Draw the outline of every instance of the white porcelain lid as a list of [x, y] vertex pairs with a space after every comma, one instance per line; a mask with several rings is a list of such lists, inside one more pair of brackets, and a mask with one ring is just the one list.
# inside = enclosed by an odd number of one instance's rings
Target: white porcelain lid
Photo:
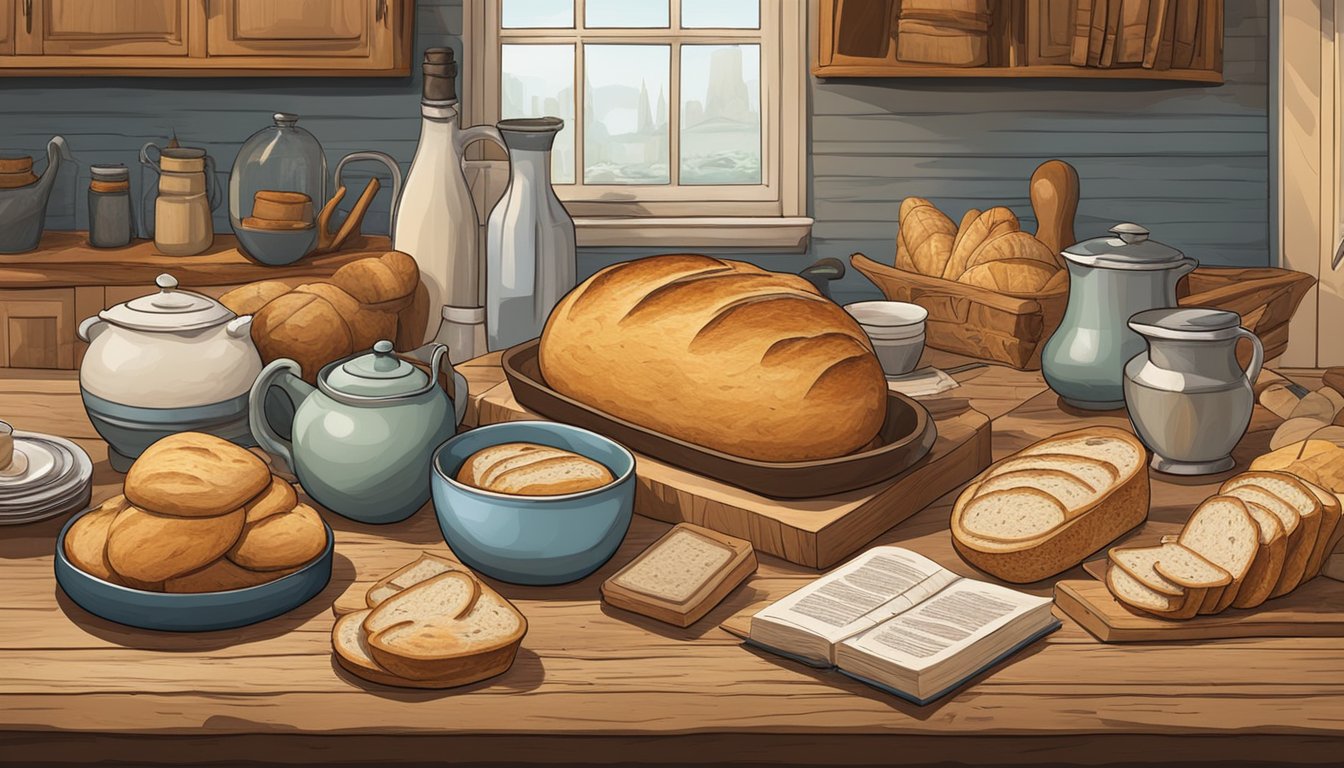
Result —
[[219, 325], [235, 318], [236, 314], [212, 298], [196, 293], [178, 289], [178, 281], [167, 273], [158, 276], [155, 281], [160, 292], [140, 297], [99, 312], [99, 317], [112, 324], [130, 329], [160, 332], [179, 332], [199, 330]]

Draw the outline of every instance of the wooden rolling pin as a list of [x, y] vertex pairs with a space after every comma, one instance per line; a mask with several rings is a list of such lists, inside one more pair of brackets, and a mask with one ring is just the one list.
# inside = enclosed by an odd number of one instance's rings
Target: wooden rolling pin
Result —
[[1074, 223], [1080, 196], [1079, 178], [1075, 169], [1068, 163], [1061, 160], [1050, 160], [1040, 165], [1033, 174], [1030, 183], [1030, 200], [1037, 223], [1035, 237], [1057, 254], [1077, 242], [1074, 232]]

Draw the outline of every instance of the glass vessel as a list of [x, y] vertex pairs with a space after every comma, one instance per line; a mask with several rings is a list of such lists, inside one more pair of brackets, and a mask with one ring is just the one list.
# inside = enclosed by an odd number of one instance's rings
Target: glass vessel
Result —
[[243, 220], [252, 217], [256, 193], [262, 191], [303, 193], [313, 204], [307, 209], [308, 225], [315, 224], [314, 214], [327, 200], [327, 168], [326, 157], [318, 140], [307, 130], [298, 126], [299, 115], [277, 112], [273, 116], [274, 124], [255, 133], [241, 147], [229, 178], [230, 223], [236, 232], [243, 224]]

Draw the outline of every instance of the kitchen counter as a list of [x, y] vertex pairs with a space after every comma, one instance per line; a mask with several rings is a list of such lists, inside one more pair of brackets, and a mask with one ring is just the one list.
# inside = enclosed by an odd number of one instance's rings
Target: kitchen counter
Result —
[[[742, 647], [717, 624], [756, 603], [785, 595], [817, 572], [764, 555], [758, 573], [700, 622], [684, 631], [600, 604], [598, 585], [668, 529], [666, 524], [637, 516], [621, 549], [605, 567], [580, 583], [548, 588], [494, 584], [528, 616], [530, 629], [513, 669], [498, 678], [454, 691], [419, 691], [370, 686], [342, 672], [330, 658], [333, 601], [359, 601], [368, 584], [425, 551], [446, 552], [429, 506], [405, 523], [377, 528], [326, 515], [335, 531], [337, 552], [332, 582], [317, 598], [287, 615], [244, 629], [193, 635], [146, 632], [99, 620], [71, 603], [53, 583], [52, 551], [61, 520], [0, 530], [0, 611], [4, 621], [0, 693], [0, 758], [25, 764], [115, 762], [140, 764], [237, 763], [392, 764], [449, 760], [462, 763], [864, 764], [1235, 763], [1339, 763], [1344, 735], [1344, 638], [1290, 638], [1104, 646], [1065, 617], [1063, 628], [933, 705], [918, 707], [855, 682]], [[995, 459], [1044, 436], [1092, 421], [1123, 426], [1123, 411], [1090, 417], [1062, 412], [1038, 374], [991, 366], [956, 374], [963, 386], [937, 397], [965, 399], [993, 419]], [[95, 502], [119, 492], [121, 479], [106, 464], [106, 448], [83, 415], [74, 373], [9, 371], [0, 376], [0, 413], [20, 428], [74, 438], [95, 460]], [[912, 548], [965, 575], [976, 574], [954, 554], [947, 528], [951, 493], [876, 540]], [[1213, 483], [1181, 485], [1154, 480], [1147, 537], [1173, 531]], [[1236, 454], [1240, 469], [1266, 448], [1274, 419], [1261, 410]], [[472, 382], [474, 404], [503, 380], [493, 358], [462, 366]], [[963, 360], [932, 352], [925, 360], [947, 368]], [[1312, 372], [1293, 372], [1296, 379], [1315, 387]], [[1050, 582], [1029, 589], [1049, 595]]]

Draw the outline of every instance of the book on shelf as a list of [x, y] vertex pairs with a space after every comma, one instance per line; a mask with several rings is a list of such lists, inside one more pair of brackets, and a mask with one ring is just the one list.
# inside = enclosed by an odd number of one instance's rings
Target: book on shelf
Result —
[[932, 702], [1061, 625], [1051, 612], [1053, 600], [957, 575], [915, 552], [895, 546], [876, 547], [754, 614], [747, 643], [818, 668], [833, 668], [847, 676], [921, 705]]

